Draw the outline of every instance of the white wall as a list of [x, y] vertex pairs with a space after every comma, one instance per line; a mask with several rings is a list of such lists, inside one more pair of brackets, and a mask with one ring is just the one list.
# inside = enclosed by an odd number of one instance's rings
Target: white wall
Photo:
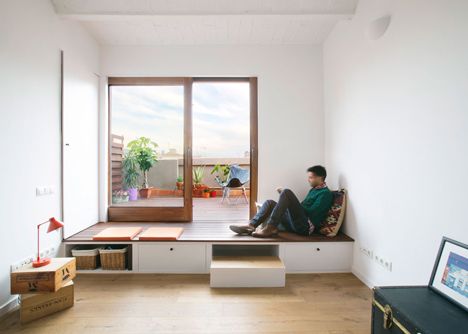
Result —
[[114, 76], [258, 76], [259, 158], [259, 200], [278, 196], [274, 190], [276, 186], [286, 186], [295, 190], [302, 196], [307, 192], [306, 168], [314, 164], [323, 163], [322, 72], [321, 46], [201, 46], [125, 47], [116, 47], [108, 46], [102, 48], [101, 66], [103, 75]]
[[[98, 45], [78, 24], [61, 21], [55, 14], [49, 0], [11, 1], [0, 1], [0, 136], [2, 143], [0, 169], [2, 188], [0, 192], [0, 310], [11, 299], [9, 282], [10, 264], [34, 254], [36, 250], [36, 225], [52, 216], [60, 218], [60, 49], [81, 59], [82, 65], [92, 72], [97, 72], [99, 63]], [[58, 246], [60, 239], [60, 233], [45, 234], [45, 228], [41, 234], [43, 247]], [[35, 191], [36, 186], [50, 186], [55, 187], [55, 194], [36, 198]]]
[[[466, 210], [468, 182], [468, 159], [466, 148], [468, 141], [468, 20], [468, 2], [464, 0], [452, 1], [403, 0], [390, 1], [361, 0], [354, 20], [338, 24], [324, 44], [324, 87], [326, 160], [332, 184], [349, 188], [350, 205], [346, 219], [346, 232], [356, 239], [353, 268], [355, 272], [370, 284], [427, 284], [440, 241], [443, 235], [468, 243], [468, 220]], [[386, 14], [392, 14], [393, 19], [386, 33], [379, 40], [368, 40], [366, 30], [370, 21]], [[360, 253], [358, 246], [366, 247], [393, 262], [393, 272], [386, 271]]]

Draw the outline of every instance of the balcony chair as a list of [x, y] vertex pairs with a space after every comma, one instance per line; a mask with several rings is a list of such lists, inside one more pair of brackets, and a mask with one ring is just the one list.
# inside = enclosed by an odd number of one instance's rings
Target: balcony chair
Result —
[[[229, 194], [231, 189], [236, 188], [241, 188], [243, 197], [246, 203], [249, 203], [246, 195], [245, 184], [249, 182], [250, 176], [249, 170], [241, 167], [237, 165], [231, 165], [229, 174], [227, 180], [223, 182], [218, 176], [215, 178], [217, 182], [223, 189], [223, 194], [221, 203], [225, 203], [224, 202], [226, 198], [229, 203]], [[237, 197], [236, 203], [238, 199]]]

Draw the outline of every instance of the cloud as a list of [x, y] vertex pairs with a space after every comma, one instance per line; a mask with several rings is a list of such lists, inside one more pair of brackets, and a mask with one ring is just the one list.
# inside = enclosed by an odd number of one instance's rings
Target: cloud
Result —
[[[249, 85], [245, 83], [194, 83], [193, 88], [193, 151], [194, 155], [214, 157], [234, 157], [243, 156], [245, 151], [249, 151]], [[183, 87], [179, 86], [113, 86], [111, 90], [112, 104], [112, 132], [124, 136], [126, 142], [141, 136], [146, 136], [151, 138], [159, 144], [161, 150], [175, 148], [181, 153], [183, 149], [183, 108], [184, 104]]]

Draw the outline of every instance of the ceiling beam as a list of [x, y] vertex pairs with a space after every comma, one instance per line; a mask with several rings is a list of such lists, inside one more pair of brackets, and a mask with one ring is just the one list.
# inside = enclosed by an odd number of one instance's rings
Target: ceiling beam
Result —
[[143, 18], [149, 16], [183, 16], [190, 15], [199, 16], [222, 15], [335, 15], [354, 15], [358, 0], [242, 0], [173, 0], [169, 1], [157, 0], [116, 1], [102, 0], [85, 1], [81, 0], [51, 0], [58, 15], [75, 19], [87, 19], [91, 18], [100, 19], [107, 16], [115, 18], [124, 17], [136, 17]]

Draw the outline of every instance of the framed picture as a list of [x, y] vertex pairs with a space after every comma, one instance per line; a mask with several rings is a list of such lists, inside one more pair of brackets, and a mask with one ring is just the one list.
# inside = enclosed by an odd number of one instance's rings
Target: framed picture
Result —
[[429, 284], [429, 288], [442, 295], [463, 308], [468, 311], [468, 245], [456, 241], [445, 237], [442, 240], [434, 267]]

